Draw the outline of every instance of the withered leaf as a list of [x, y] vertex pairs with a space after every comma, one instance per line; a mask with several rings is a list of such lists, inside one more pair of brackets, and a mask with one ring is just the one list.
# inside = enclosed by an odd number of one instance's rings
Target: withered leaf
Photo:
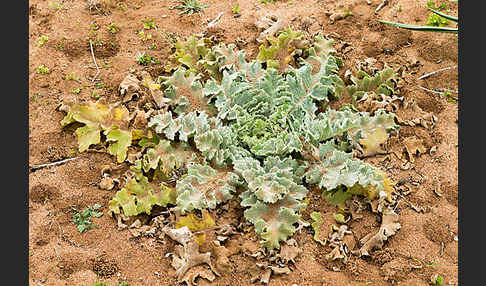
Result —
[[176, 275], [179, 282], [181, 282], [184, 278], [185, 273], [191, 268], [205, 263], [209, 265], [210, 268], [216, 275], [221, 276], [214, 268], [211, 262], [211, 252], [201, 253], [199, 251], [199, 245], [195, 242], [187, 242], [184, 246], [178, 245], [174, 248], [176, 253], [173, 257], [172, 265], [176, 270]]
[[385, 209], [383, 212], [382, 220], [382, 224], [378, 232], [374, 235], [367, 235], [360, 241], [363, 245], [360, 249], [360, 256], [370, 256], [369, 252], [374, 249], [381, 249], [388, 238], [396, 233], [401, 227], [400, 223], [398, 223], [399, 216], [391, 210]]

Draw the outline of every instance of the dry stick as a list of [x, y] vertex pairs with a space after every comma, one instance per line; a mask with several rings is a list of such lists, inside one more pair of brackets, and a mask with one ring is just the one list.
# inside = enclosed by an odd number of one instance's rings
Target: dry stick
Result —
[[375, 13], [378, 13], [384, 6], [388, 4], [388, 0], [383, 0], [383, 2], [379, 4], [380, 5], [376, 8]]
[[419, 80], [422, 79], [426, 78], [432, 75], [442, 71], [453, 69], [457, 68], [457, 64], [456, 66], [452, 66], [440, 69], [436, 71], [425, 74], [418, 78]]
[[449, 92], [458, 94], [459, 92], [455, 90], [453, 90], [442, 88], [437, 88], [437, 91], [444, 92]]
[[93, 77], [91, 81], [94, 82], [94, 81], [100, 72], [99, 68], [96, 62], [93, 50], [92, 42], [90, 39], [89, 43], [90, 41], [90, 46], [92, 58], [96, 67], [97, 71], [96, 75]]
[[79, 158], [77, 157], [73, 157], [75, 158], [70, 158], [59, 161], [54, 162], [46, 164], [37, 165], [33, 165], [29, 167], [31, 172], [32, 171], [33, 171], [46, 167], [59, 165], [67, 162]]
[[460, 100], [459, 99], [450, 95], [447, 93], [439, 91], [428, 89], [424, 87], [421, 86], [417, 86], [420, 88], [426, 91], [437, 94], [444, 95], [445, 95], [450, 98], [456, 101]]
[[220, 12], [214, 20], [213, 19], [210, 23], [209, 22], [207, 26], [208, 28], [214, 26], [219, 20], [223, 14], [223, 12]]

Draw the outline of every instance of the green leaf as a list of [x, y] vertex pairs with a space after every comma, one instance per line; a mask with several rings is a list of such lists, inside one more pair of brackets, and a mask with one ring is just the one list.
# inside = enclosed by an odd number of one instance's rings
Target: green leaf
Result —
[[260, 201], [258, 201], [251, 207], [244, 212], [244, 217], [255, 226], [255, 231], [262, 239], [262, 245], [269, 249], [280, 248], [280, 241], [286, 241], [288, 237], [294, 233], [296, 229], [293, 225], [295, 223], [300, 219], [299, 210], [305, 207], [305, 204], [298, 201], [289, 194], [275, 203], [266, 204]]
[[343, 205], [347, 200], [351, 199], [352, 195], [352, 194], [342, 189], [338, 189], [337, 191], [333, 192], [323, 192], [323, 197], [326, 201], [332, 205], [337, 206]]
[[207, 114], [213, 114], [216, 112], [213, 106], [209, 105], [209, 99], [205, 97], [202, 91], [203, 89], [202, 85], [200, 81], [202, 75], [192, 72], [188, 72], [184, 67], [180, 67], [174, 71], [173, 75], [169, 77], [159, 77], [162, 81], [162, 85], [166, 87], [164, 90], [164, 96], [169, 99], [169, 105], [174, 108], [175, 113], [180, 114], [198, 110], [199, 111], [206, 111]]
[[257, 60], [266, 62], [267, 66], [272, 68], [277, 69], [282, 72], [282, 71], [286, 70], [290, 63], [294, 63], [294, 55], [298, 50], [301, 55], [303, 49], [307, 47], [307, 42], [304, 37], [301, 31], [295, 31], [290, 28], [288, 28], [283, 31], [279, 33], [276, 39], [270, 37], [266, 39], [271, 43], [270, 47], [266, 48], [263, 44], [259, 48], [259, 52], [257, 56]]
[[108, 149], [111, 155], [116, 155], [118, 163], [120, 163], [124, 161], [127, 155], [127, 151], [132, 142], [132, 132], [128, 130], [121, 130], [117, 127], [110, 129], [109, 132], [105, 132], [107, 142], [115, 141], [115, 143], [111, 144]]
[[350, 221], [348, 220], [350, 219], [346, 220], [343, 214], [339, 214], [333, 213], [333, 218], [334, 218], [336, 222], [343, 224], [347, 223], [347, 221]]
[[201, 210], [204, 209], [214, 209], [218, 204], [226, 202], [233, 197], [233, 194], [236, 190], [236, 186], [240, 184], [238, 176], [232, 172], [224, 171], [218, 171], [207, 165], [202, 165], [197, 163], [188, 166], [187, 175], [177, 182], [176, 189], [178, 195], [176, 200], [177, 204], [177, 209], [181, 211], [182, 214], [189, 212], [195, 209]]
[[130, 179], [122, 189], [116, 193], [114, 197], [109, 203], [109, 210], [115, 214], [120, 214], [120, 207], [125, 216], [134, 216], [143, 213], [150, 214], [153, 206], [158, 205], [165, 208], [169, 203], [174, 204], [174, 194], [170, 193], [174, 191], [164, 185], [162, 185], [157, 189], [149, 182], [147, 177], [140, 174], [134, 178]]
[[142, 163], [143, 169], [146, 173], [151, 169], [156, 169], [160, 166], [161, 171], [166, 174], [169, 175], [176, 169], [183, 167], [186, 163], [192, 160], [193, 152], [189, 145], [183, 142], [177, 143], [171, 143], [171, 141], [165, 140], [160, 140], [158, 144], [152, 148], [147, 148], [146, 152], [143, 156]]
[[323, 220], [320, 212], [314, 212], [310, 213], [310, 216], [313, 221], [311, 224], [312, 229], [313, 227], [314, 233], [313, 239], [318, 242], [322, 245], [324, 246], [326, 244], [319, 238], [320, 234], [320, 229], [323, 222]]

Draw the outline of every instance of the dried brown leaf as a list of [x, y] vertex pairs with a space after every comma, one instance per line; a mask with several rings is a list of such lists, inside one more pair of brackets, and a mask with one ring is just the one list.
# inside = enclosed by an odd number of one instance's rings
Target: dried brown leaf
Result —
[[220, 276], [220, 275], [213, 266], [210, 259], [211, 255], [211, 252], [201, 253], [199, 251], [199, 245], [195, 242], [188, 242], [182, 246], [178, 244], [175, 248], [176, 253], [173, 257], [172, 265], [176, 270], [176, 275], [179, 282], [182, 282], [186, 273], [190, 268], [203, 264], [208, 264], [210, 268], [216, 275]]
[[426, 152], [427, 151], [425, 146], [424, 145], [423, 139], [418, 138], [415, 136], [410, 136], [412, 137], [408, 137], [403, 140], [403, 144], [404, 146], [410, 161], [412, 164], [415, 160], [413, 155], [417, 154], [422, 154]]
[[383, 211], [382, 222], [380, 228], [376, 234], [372, 235], [369, 234], [361, 239], [362, 246], [360, 249], [360, 256], [370, 256], [369, 252], [374, 249], [381, 249], [388, 238], [396, 233], [401, 227], [400, 222], [398, 224], [399, 216], [391, 210], [386, 209]]

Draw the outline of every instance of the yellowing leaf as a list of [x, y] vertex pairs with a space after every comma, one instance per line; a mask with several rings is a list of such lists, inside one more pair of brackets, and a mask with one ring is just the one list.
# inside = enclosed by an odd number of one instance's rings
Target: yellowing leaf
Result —
[[319, 238], [320, 234], [320, 229], [323, 222], [323, 220], [321, 214], [318, 212], [312, 212], [310, 215], [310, 216], [313, 221], [311, 224], [312, 227], [314, 231], [314, 240], [318, 242], [322, 245], [325, 245], [325, 243]]
[[360, 140], [360, 144], [364, 145], [363, 146], [363, 155], [368, 156], [374, 155], [375, 154], [380, 153], [383, 151], [380, 145], [384, 143], [385, 143], [388, 138], [388, 134], [384, 128], [377, 128], [372, 132], [366, 133], [366, 137]]
[[[175, 225], [176, 228], [180, 228], [185, 226], [189, 228], [189, 230], [195, 232], [199, 231], [204, 230], [215, 225], [215, 222], [211, 216], [208, 212], [203, 210], [202, 213], [202, 219], [200, 219], [192, 213], [185, 216], [180, 216]], [[199, 234], [195, 233], [193, 239], [201, 246], [205, 241], [205, 234], [203, 233]]]
[[192, 231], [199, 231], [215, 225], [215, 222], [209, 213], [203, 210], [202, 213], [202, 220], [197, 217], [192, 213], [189, 214], [185, 216], [180, 216], [178, 221], [177, 221], [175, 226], [176, 228], [180, 228], [186, 226]]
[[[372, 200], [376, 199], [379, 197], [379, 193], [377, 189], [373, 186], [371, 185], [366, 186], [368, 187], [363, 187], [359, 184], [355, 184], [355, 185], [349, 188], [348, 188], [347, 192], [352, 193], [350, 194], [362, 195]], [[379, 170], [377, 172], [382, 175], [384, 179], [383, 183], [384, 191], [386, 194], [386, 198], [390, 203], [392, 200], [391, 195], [394, 191], [393, 187], [394, 183], [389, 179], [383, 171]]]
[[112, 128], [107, 135], [107, 141], [116, 141], [115, 143], [111, 144], [108, 150], [111, 155], [116, 155], [118, 164], [124, 161], [127, 155], [128, 148], [131, 144], [132, 140], [132, 133], [127, 130], [121, 130], [118, 128]]
[[346, 220], [343, 214], [339, 214], [333, 213], [333, 218], [334, 218], [336, 222], [343, 224], [348, 222], [349, 221], [349, 217], [348, 220]]
[[83, 123], [85, 126], [79, 127], [75, 132], [78, 138], [79, 151], [82, 152], [88, 149], [90, 145], [101, 143], [100, 133], [102, 130], [107, 137], [107, 141], [114, 141], [109, 148], [109, 153], [117, 156], [117, 162], [123, 162], [126, 158], [127, 149], [131, 145], [132, 135], [128, 127], [130, 119], [129, 111], [123, 106], [117, 107], [114, 105], [107, 105], [96, 102], [89, 102], [83, 105], [79, 104], [72, 104], [64, 105], [60, 108], [68, 113], [61, 122], [61, 126], [63, 127], [75, 122]]
[[135, 178], [130, 179], [122, 189], [116, 193], [114, 197], [109, 203], [109, 208], [112, 213], [116, 214], [120, 214], [120, 207], [125, 216], [134, 216], [143, 213], [150, 214], [151, 210], [154, 205], [165, 207], [169, 204], [175, 204], [176, 196], [175, 190], [171, 189], [164, 185], [162, 185], [158, 191], [148, 180], [149, 179], [140, 173], [135, 175]]

